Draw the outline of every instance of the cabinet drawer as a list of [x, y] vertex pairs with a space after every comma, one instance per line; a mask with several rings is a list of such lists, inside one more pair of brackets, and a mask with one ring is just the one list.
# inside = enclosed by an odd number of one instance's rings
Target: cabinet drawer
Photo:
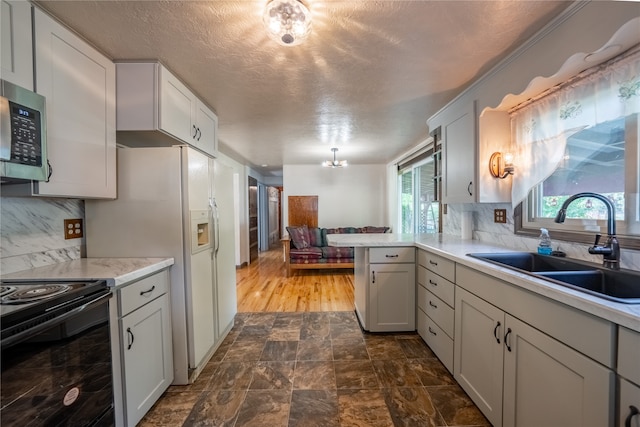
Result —
[[455, 285], [451, 282], [419, 265], [418, 270], [418, 283], [434, 294], [450, 306], [453, 307], [455, 303], [454, 297], [455, 289]]
[[453, 374], [453, 360], [454, 344], [452, 339], [444, 333], [444, 331], [429, 318], [422, 310], [418, 309], [418, 332], [419, 334], [448, 370]]
[[120, 317], [124, 316], [167, 292], [169, 280], [168, 277], [168, 270], [164, 270], [156, 274], [152, 275], [126, 286], [119, 291], [120, 295], [119, 301]]
[[381, 248], [369, 248], [369, 263], [415, 263], [415, 247], [383, 247]]
[[423, 287], [419, 285], [418, 290], [419, 306], [449, 337], [453, 337], [454, 331], [454, 309], [450, 307], [432, 293], [427, 290]]
[[618, 346], [618, 367], [617, 371], [619, 375], [639, 385], [640, 385], [640, 333], [623, 327], [619, 325]]
[[455, 282], [455, 262], [440, 256], [424, 251], [420, 250], [418, 256], [418, 264], [452, 282]]

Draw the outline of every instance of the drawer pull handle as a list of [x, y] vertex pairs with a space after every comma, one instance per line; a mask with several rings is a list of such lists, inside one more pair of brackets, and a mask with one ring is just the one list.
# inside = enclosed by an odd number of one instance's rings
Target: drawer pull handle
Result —
[[146, 294], [154, 291], [155, 289], [155, 285], [153, 285], [152, 288], [149, 289], [145, 291], [141, 291], [140, 294], [140, 296], [144, 296]]
[[130, 350], [134, 342], [134, 335], [131, 330], [131, 328], [127, 328], [128, 339], [129, 338], [130, 338], [130, 342], [129, 340], [128, 343], [127, 350]]
[[437, 336], [437, 333], [430, 328], [432, 327], [428, 327], [428, 329], [429, 333], [435, 336]]
[[508, 338], [510, 335], [512, 331], [511, 328], [508, 328], [504, 338], [504, 341], [508, 351], [511, 352], [512, 350], [510, 345], [508, 342]]
[[372, 283], [375, 283], [375, 271], [372, 271]]
[[430, 279], [429, 278], [429, 283], [434, 286], [438, 286], [439, 285], [435, 282], [434, 282]]
[[432, 265], [437, 266], [438, 264], [438, 263], [432, 260], [429, 260], [429, 263]]
[[498, 344], [500, 344], [500, 339], [498, 335], [498, 329], [501, 325], [502, 324], [498, 321], [494, 329], [494, 336]]
[[431, 300], [430, 299], [429, 304], [430, 306], [437, 309], [438, 307], [437, 305], [433, 304]]
[[640, 412], [636, 406], [630, 405], [629, 408], [630, 410], [629, 414], [626, 418], [625, 423], [625, 427], [631, 427], [631, 420], [635, 415], [639, 415], [640, 413]]
[[385, 255], [386, 258], [398, 258], [399, 255], [395, 254], [397, 255]]

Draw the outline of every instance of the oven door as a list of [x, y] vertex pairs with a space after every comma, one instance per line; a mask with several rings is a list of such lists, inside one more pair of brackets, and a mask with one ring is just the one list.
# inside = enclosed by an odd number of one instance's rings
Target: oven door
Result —
[[113, 409], [113, 390], [108, 308], [108, 299], [103, 296], [90, 303], [82, 310], [36, 335], [2, 350], [0, 413], [1, 425], [58, 426], [110, 426], [114, 424]]

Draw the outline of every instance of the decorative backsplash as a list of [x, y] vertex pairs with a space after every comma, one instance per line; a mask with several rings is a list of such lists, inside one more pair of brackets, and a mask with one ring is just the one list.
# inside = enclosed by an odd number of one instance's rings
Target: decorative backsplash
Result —
[[[510, 203], [492, 204], [448, 204], [447, 213], [443, 218], [443, 234], [461, 235], [463, 212], [472, 211], [472, 239], [507, 247], [516, 250], [531, 251], [536, 252], [538, 244], [538, 239], [516, 235], [512, 232], [514, 228], [513, 217], [513, 210]], [[588, 254], [587, 248], [590, 245], [553, 240], [553, 231], [550, 231], [553, 250], [559, 249], [567, 254], [567, 257], [585, 260], [597, 263], [602, 263], [602, 256]], [[621, 267], [640, 271], [640, 251], [635, 251], [623, 248], [621, 252]], [[507, 209], [507, 223], [493, 223], [494, 209]]]
[[64, 240], [64, 219], [84, 218], [84, 201], [73, 199], [35, 198], [22, 198], [2, 197], [0, 201], [0, 273], [4, 274], [81, 258], [85, 242], [84, 238]]

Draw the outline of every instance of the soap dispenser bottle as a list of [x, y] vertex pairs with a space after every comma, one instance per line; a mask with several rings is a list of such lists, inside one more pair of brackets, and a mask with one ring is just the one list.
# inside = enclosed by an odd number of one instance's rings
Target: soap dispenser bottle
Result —
[[551, 241], [548, 230], [544, 228], [540, 228], [541, 232], [539, 239], [539, 244], [537, 250], [538, 254], [551, 255], [552, 252]]

